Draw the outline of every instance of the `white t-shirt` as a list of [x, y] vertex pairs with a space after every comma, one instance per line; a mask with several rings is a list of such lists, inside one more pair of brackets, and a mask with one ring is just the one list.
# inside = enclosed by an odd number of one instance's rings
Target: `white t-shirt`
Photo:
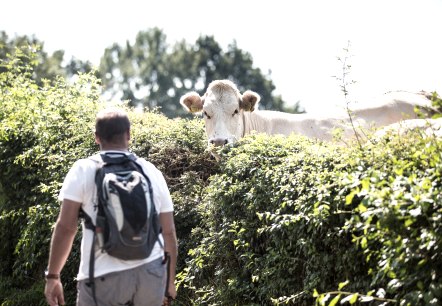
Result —
[[[90, 216], [95, 223], [96, 211], [94, 204], [96, 190], [95, 185], [95, 175], [97, 168], [97, 162], [90, 159], [81, 159], [76, 161], [66, 176], [62, 187], [59, 194], [59, 201], [66, 199], [81, 203], [83, 211]], [[158, 242], [157, 242], [148, 258], [140, 260], [134, 260], [124, 261], [108, 255], [97, 248], [95, 251], [95, 267], [94, 276], [96, 277], [110, 273], [130, 269], [151, 261], [163, 256], [164, 251]], [[141, 165], [145, 174], [149, 177], [152, 187], [155, 206], [158, 213], [173, 212], [173, 205], [169, 190], [163, 175], [154, 165], [142, 158], [138, 158], [137, 163]], [[91, 230], [86, 229], [83, 221], [83, 234], [81, 244], [81, 260], [77, 280], [89, 279], [89, 265], [93, 234]], [[160, 239], [163, 244], [163, 238], [160, 233]], [[94, 158], [100, 159], [99, 154]]]

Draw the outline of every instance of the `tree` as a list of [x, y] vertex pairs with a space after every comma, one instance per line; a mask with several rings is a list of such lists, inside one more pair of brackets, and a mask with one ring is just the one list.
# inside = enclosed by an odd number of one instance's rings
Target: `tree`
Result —
[[151, 109], [158, 107], [167, 117], [188, 116], [179, 104], [179, 97], [186, 92], [194, 90], [202, 94], [209, 83], [217, 79], [230, 79], [236, 83], [242, 92], [249, 88], [257, 92], [262, 96], [261, 108], [294, 112], [299, 112], [298, 104], [291, 108], [286, 107], [281, 97], [272, 94], [275, 87], [269, 75], [264, 75], [260, 69], [253, 66], [253, 59], [249, 53], [239, 49], [235, 41], [228, 46], [228, 50], [224, 52], [213, 36], [200, 36], [192, 46], [183, 39], [171, 46], [167, 43], [165, 34], [157, 27], [138, 34], [133, 45], [128, 41], [122, 46], [115, 44], [106, 50], [100, 62], [100, 75], [103, 82], [105, 94], [109, 97], [114, 97], [126, 100], [133, 106], [142, 106]]
[[84, 73], [86, 74], [92, 72], [94, 72], [95, 77], [99, 77], [98, 71], [96, 71], [96, 70], [91, 62], [87, 61], [83, 61], [74, 57], [71, 58], [71, 59], [64, 67], [66, 75], [69, 79], [80, 73]]
[[130, 105], [135, 106], [141, 105], [150, 109], [166, 104], [168, 97], [167, 90], [171, 85], [171, 79], [168, 75], [168, 70], [166, 54], [167, 50], [166, 37], [158, 28], [151, 29], [153, 30], [138, 33], [134, 44], [132, 45], [128, 40], [124, 46], [114, 44], [105, 50], [104, 55], [101, 60], [99, 69], [101, 78], [104, 86], [104, 91], [108, 98], [116, 98], [128, 100]]
[[[17, 36], [11, 40], [3, 30], [0, 34], [0, 59], [6, 60], [9, 55], [16, 54], [18, 48], [22, 53], [22, 60], [27, 61], [32, 58], [37, 63], [32, 77], [36, 81], [38, 85], [42, 85], [43, 79], [53, 79], [58, 75], [65, 76], [65, 73], [61, 65], [64, 55], [64, 51], [60, 50], [56, 51], [50, 57], [43, 49], [43, 42], [39, 41], [35, 36], [30, 37], [26, 36]], [[7, 69], [4, 67], [0, 67], [1, 72], [3, 72]], [[30, 57], [31, 52], [35, 54], [35, 56]]]
[[[0, 31], [0, 60], [7, 60], [8, 56], [16, 55], [17, 51], [21, 54], [21, 59], [25, 64], [28, 63], [34, 66], [32, 78], [38, 86], [43, 86], [43, 80], [55, 80], [58, 75], [65, 78], [70, 78], [79, 72], [83, 72], [86, 73], [92, 71], [92, 65], [90, 62], [86, 62], [73, 58], [66, 64], [64, 59], [65, 53], [63, 50], [56, 50], [50, 55], [44, 51], [44, 43], [40, 41], [34, 36], [16, 36], [13, 38], [9, 38], [5, 31]], [[5, 72], [7, 68], [3, 67], [0, 67], [0, 72]], [[30, 59], [35, 63], [29, 63]]]
[[[292, 107], [287, 107], [281, 97], [273, 94], [275, 87], [269, 73], [264, 75], [260, 68], [254, 67], [251, 54], [240, 49], [234, 40], [225, 52], [212, 36], [200, 36], [193, 45], [183, 40], [171, 45], [167, 44], [166, 36], [161, 29], [154, 28], [138, 33], [134, 42], [127, 41], [122, 45], [115, 43], [110, 47], [105, 49], [100, 62], [99, 70], [95, 71], [95, 75], [102, 80], [104, 97], [108, 99], [127, 100], [129, 105], [151, 109], [157, 108], [169, 118], [190, 116], [179, 104], [179, 97], [189, 91], [197, 91], [202, 95], [205, 89], [210, 82], [217, 79], [229, 79], [235, 82], [241, 92], [250, 89], [257, 92], [261, 95], [260, 108], [299, 113], [299, 104]], [[5, 59], [10, 55], [15, 54], [18, 47], [24, 55], [35, 54], [32, 58], [36, 63], [33, 73], [33, 78], [38, 86], [42, 86], [44, 80], [54, 81], [57, 75], [69, 79], [80, 72], [87, 73], [93, 71], [92, 63], [74, 58], [66, 62], [64, 50], [58, 50], [49, 55], [44, 50], [44, 44], [35, 37], [19, 36], [10, 39], [5, 32], [0, 32], [0, 60]], [[27, 60], [32, 57], [26, 56], [23, 60]], [[0, 68], [0, 73], [6, 68]]]

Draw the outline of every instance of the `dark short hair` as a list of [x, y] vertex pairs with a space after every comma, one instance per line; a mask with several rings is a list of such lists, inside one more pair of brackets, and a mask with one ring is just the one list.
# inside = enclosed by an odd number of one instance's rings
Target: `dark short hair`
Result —
[[125, 137], [126, 133], [130, 130], [130, 122], [128, 118], [127, 114], [124, 110], [116, 108], [109, 108], [101, 111], [97, 114], [95, 125], [95, 134], [99, 137], [101, 141], [104, 141], [108, 143], [117, 143], [121, 141], [122, 137]]

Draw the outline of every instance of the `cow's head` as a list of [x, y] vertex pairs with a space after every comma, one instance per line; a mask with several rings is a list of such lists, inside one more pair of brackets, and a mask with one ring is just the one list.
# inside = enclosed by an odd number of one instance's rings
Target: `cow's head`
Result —
[[244, 116], [243, 112], [247, 111], [251, 112], [256, 108], [260, 98], [258, 94], [249, 90], [241, 94], [233, 82], [226, 80], [218, 80], [210, 83], [205, 94], [201, 97], [195, 92], [188, 93], [181, 97], [180, 102], [186, 110], [192, 113], [202, 113], [204, 118], [206, 131], [208, 138], [209, 145], [221, 146], [235, 141], [244, 135]]

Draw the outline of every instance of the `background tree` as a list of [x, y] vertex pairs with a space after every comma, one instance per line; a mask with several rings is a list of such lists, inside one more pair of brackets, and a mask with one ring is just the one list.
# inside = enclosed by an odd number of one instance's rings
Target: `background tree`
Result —
[[93, 73], [98, 79], [99, 75], [98, 72], [92, 63], [88, 61], [84, 61], [79, 59], [75, 57], [72, 57], [71, 59], [64, 67], [66, 75], [69, 79], [80, 73], [88, 73], [93, 72]]
[[[104, 87], [104, 91], [108, 98], [115, 98], [129, 100], [130, 106], [137, 106], [141, 105], [150, 109], [167, 104], [168, 96], [167, 90], [172, 86], [168, 70], [166, 37], [158, 28], [151, 29], [153, 30], [138, 33], [134, 45], [127, 41], [124, 47], [115, 43], [111, 47], [106, 49], [100, 63], [100, 74]], [[161, 110], [165, 112], [167, 108]]]
[[[73, 58], [66, 63], [64, 50], [56, 50], [50, 55], [44, 51], [44, 42], [40, 41], [34, 36], [17, 36], [10, 38], [4, 31], [0, 31], [0, 60], [6, 60], [8, 55], [16, 54], [18, 48], [22, 54], [21, 59], [25, 64], [32, 59], [34, 68], [32, 77], [38, 86], [42, 86], [44, 79], [53, 80], [58, 76], [66, 78], [70, 78], [79, 72], [84, 72], [84, 73], [92, 71], [92, 64], [87, 61], [82, 61], [73, 57]], [[6, 67], [0, 67], [0, 72], [5, 72]]]
[[[230, 79], [237, 84], [241, 92], [250, 89], [259, 93], [261, 97], [260, 108], [267, 109], [278, 110], [296, 113], [300, 111], [298, 103], [291, 107], [286, 105], [282, 98], [273, 94], [275, 87], [269, 75], [264, 75], [260, 68], [253, 67], [253, 60], [251, 54], [238, 48], [236, 41], [228, 45], [226, 53], [224, 52], [213, 36], [200, 36], [197, 40], [194, 46], [188, 44], [184, 41], [176, 45], [171, 56], [171, 61], [174, 62], [173, 68], [181, 69], [183, 71], [174, 71], [174, 76], [182, 76], [185, 84], [193, 84], [192, 90], [196, 90], [202, 94], [209, 83], [217, 79]], [[193, 80], [188, 79], [189, 76], [194, 76]], [[179, 66], [178, 62], [188, 67]], [[180, 95], [185, 93], [181, 90]]]
[[[138, 106], [149, 109], [159, 108], [160, 111], [170, 118], [191, 116], [179, 104], [179, 97], [189, 91], [197, 91], [202, 95], [210, 82], [217, 79], [229, 79], [235, 82], [241, 92], [250, 89], [258, 92], [261, 96], [260, 108], [285, 111], [295, 113], [300, 111], [299, 102], [293, 106], [288, 106], [279, 95], [274, 94], [275, 87], [269, 73], [264, 75], [260, 68], [254, 67], [251, 54], [240, 49], [235, 41], [228, 45], [225, 52], [213, 36], [200, 36], [193, 45], [183, 40], [171, 45], [167, 44], [166, 36], [161, 29], [153, 28], [138, 33], [134, 42], [127, 41], [122, 45], [115, 43], [110, 47], [105, 49], [98, 70], [94, 73], [102, 82], [105, 99], [127, 100], [131, 106]], [[0, 59], [6, 59], [8, 54], [15, 54], [17, 48], [21, 49], [22, 55], [27, 55], [31, 52], [36, 53], [31, 57], [35, 62], [33, 73], [33, 78], [38, 86], [42, 86], [44, 79], [53, 80], [58, 76], [70, 79], [80, 72], [88, 73], [94, 70], [92, 63], [72, 57], [69, 61], [65, 59], [65, 51], [57, 50], [50, 55], [44, 51], [44, 43], [33, 36], [16, 36], [10, 39], [5, 32], [0, 32]], [[25, 56], [22, 61], [29, 60], [29, 56]], [[6, 68], [0, 68], [0, 72]]]
[[132, 106], [142, 106], [150, 109], [158, 107], [167, 117], [187, 116], [178, 102], [180, 96], [188, 91], [194, 90], [202, 94], [209, 83], [217, 79], [230, 79], [236, 83], [241, 91], [248, 89], [258, 92], [262, 96], [261, 108], [294, 112], [299, 112], [299, 105], [287, 107], [281, 97], [272, 94], [275, 87], [269, 75], [264, 75], [260, 69], [253, 66], [253, 59], [249, 53], [239, 49], [235, 41], [227, 47], [227, 51], [224, 52], [213, 36], [200, 36], [193, 46], [184, 40], [178, 42], [171, 46], [167, 43], [165, 34], [158, 27], [145, 31], [139, 32], [133, 45], [128, 41], [122, 46], [115, 44], [106, 49], [100, 63], [100, 76], [103, 82], [105, 94], [110, 98], [115, 97], [120, 99], [129, 100]]

